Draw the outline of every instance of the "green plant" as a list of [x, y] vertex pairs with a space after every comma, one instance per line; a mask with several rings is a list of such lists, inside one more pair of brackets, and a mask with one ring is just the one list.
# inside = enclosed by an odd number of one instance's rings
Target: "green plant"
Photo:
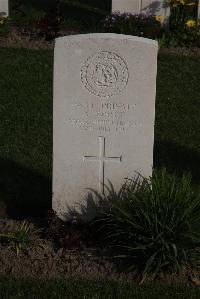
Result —
[[[162, 40], [161, 38], [162, 44], [163, 46], [170, 47], [200, 47], [200, 24], [196, 22], [195, 26], [189, 27], [186, 23], [185, 27], [174, 30], [169, 31], [164, 34]], [[191, 24], [189, 22], [195, 22], [191, 20], [189, 20], [187, 24]]]
[[161, 24], [157, 17], [151, 14], [143, 14], [145, 13], [137, 14], [114, 12], [114, 13], [106, 17], [106, 18], [103, 23], [103, 27], [105, 31], [106, 32], [110, 32], [124, 34], [133, 35], [150, 38], [157, 39], [161, 36]]
[[10, 31], [10, 19], [8, 17], [4, 17], [2, 14], [2, 17], [0, 13], [0, 35], [7, 35]]
[[135, 181], [127, 180], [120, 191], [120, 195], [114, 204], [112, 204], [110, 210], [101, 216], [97, 223], [100, 223], [100, 227], [109, 242], [116, 251], [116, 257], [126, 260], [129, 272], [135, 268], [140, 270], [142, 274], [142, 280], [143, 282], [148, 274], [152, 274], [153, 279], [161, 270], [180, 270], [182, 263], [188, 260], [191, 252], [195, 248], [200, 244], [200, 194], [192, 191], [191, 184], [191, 176], [187, 175], [183, 175], [179, 180], [173, 175], [169, 175], [165, 169], [160, 172], [154, 171], [152, 176], [149, 180], [140, 176]]
[[[24, 220], [21, 225], [17, 225], [15, 229], [11, 232], [1, 233], [0, 236], [1, 241], [5, 242], [9, 247], [16, 251], [16, 252], [18, 255], [20, 251], [24, 251], [28, 249], [30, 246], [35, 245], [36, 241], [36, 234], [40, 231], [38, 230], [33, 229], [30, 223], [27, 222], [29, 221]], [[40, 246], [44, 247], [41, 243]]]
[[12, 24], [16, 27], [23, 29], [21, 30], [26, 30], [30, 29], [31, 30], [35, 30], [38, 22], [45, 14], [45, 12], [39, 4], [38, 6], [36, 2], [35, 4], [37, 5], [33, 5], [32, 1], [26, 2], [28, 1], [20, 0], [11, 0], [10, 3], [10, 13], [12, 20]]
[[197, 19], [198, 3], [200, 1], [196, 0], [169, 0], [170, 4], [170, 9], [171, 13], [170, 14], [170, 28], [173, 30], [181, 29], [181, 28], [185, 27], [187, 20], [192, 19]]
[[197, 18], [198, 14], [198, 0], [169, 0], [170, 6], [170, 16], [169, 27], [164, 30], [161, 38], [159, 42], [161, 47], [200, 47], [200, 23]]

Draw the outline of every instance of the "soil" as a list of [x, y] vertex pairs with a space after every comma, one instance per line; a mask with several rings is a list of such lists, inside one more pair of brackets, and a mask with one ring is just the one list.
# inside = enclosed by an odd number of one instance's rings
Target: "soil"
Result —
[[194, 48], [196, 47], [190, 48], [182, 47], [178, 47], [176, 48], [164, 48], [160, 49], [160, 53], [175, 54], [186, 56], [199, 56], [200, 54], [200, 48]]
[[121, 273], [117, 272], [112, 263], [108, 259], [95, 256], [93, 252], [85, 251], [78, 252], [76, 251], [66, 251], [60, 250], [56, 253], [50, 243], [45, 249], [35, 249], [29, 250], [25, 253], [21, 253], [17, 255], [12, 250], [0, 246], [0, 274], [11, 274], [15, 276], [25, 277], [46, 278], [76, 277], [93, 278], [93, 279], [98, 278], [115, 279], [113, 280], [125, 279], [134, 280], [134, 275]]
[[[125, 273], [119, 271], [111, 256], [110, 257], [107, 251], [99, 247], [92, 247], [95, 243], [92, 239], [90, 240], [84, 236], [85, 233], [76, 228], [74, 229], [58, 220], [52, 224], [48, 225], [49, 218], [47, 219], [30, 219], [31, 230], [37, 229], [42, 227], [41, 233], [36, 238], [31, 246], [25, 250], [21, 250], [18, 255], [13, 248], [9, 248], [8, 244], [0, 243], [0, 274], [6, 275], [11, 274], [17, 277], [50, 278], [60, 278], [79, 277], [93, 279], [100, 279], [122, 280], [137, 281], [136, 273]], [[15, 229], [17, 225], [21, 225], [23, 221], [19, 221], [6, 218], [4, 219], [0, 219], [0, 233], [11, 232]], [[63, 236], [67, 242], [63, 242]], [[90, 246], [85, 246], [90, 243]]]
[[53, 49], [54, 45], [54, 42], [50, 41], [46, 41], [45, 39], [40, 38], [34, 38], [31, 36], [27, 34], [23, 34], [16, 29], [13, 29], [9, 34], [8, 36], [0, 36], [0, 47], [13, 48], [17, 48], [38, 49]]
[[[0, 47], [22, 48], [35, 49], [53, 49], [54, 47], [54, 40], [49, 40], [51, 41], [46, 40], [43, 38], [34, 37], [27, 33], [23, 33], [18, 30], [19, 29], [13, 28], [9, 35], [7, 36], [0, 36]], [[181, 47], [177, 47], [175, 48], [162, 48], [160, 49], [160, 53], [166, 53], [182, 55], [187, 56], [196, 55], [194, 56], [200, 55], [200, 48], [191, 48]], [[87, 32], [82, 32], [79, 30], [73, 29], [69, 29], [71, 30], [66, 30], [58, 33], [59, 36], [65, 36], [77, 34], [86, 33]]]
[[[135, 283], [140, 283], [142, 277], [135, 272], [126, 273], [123, 269], [112, 256], [112, 251], [110, 248], [102, 247], [97, 238], [97, 233], [90, 230], [87, 234], [88, 226], [78, 227], [65, 223], [60, 220], [51, 212], [47, 218], [29, 218], [28, 222], [31, 228], [30, 234], [39, 229], [39, 231], [32, 240], [31, 246], [17, 253], [14, 249], [9, 247], [7, 243], [0, 242], [0, 274], [5, 275], [11, 275], [16, 278], [25, 277], [44, 279], [55, 278], [73, 278], [98, 279], [120, 281], [129, 281]], [[199, 273], [190, 273], [186, 266], [180, 274], [173, 274], [167, 275], [161, 274], [158, 278], [159, 282], [170, 283], [179, 282], [186, 283], [190, 285], [197, 285], [196, 280], [200, 286]], [[17, 226], [21, 225], [23, 221], [6, 218], [0, 220], [0, 234], [7, 232], [11, 232], [15, 230]], [[151, 276], [147, 279], [151, 281]]]

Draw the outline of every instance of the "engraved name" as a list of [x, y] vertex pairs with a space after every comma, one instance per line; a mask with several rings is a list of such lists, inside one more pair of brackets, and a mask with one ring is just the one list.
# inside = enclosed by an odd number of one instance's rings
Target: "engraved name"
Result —
[[71, 104], [71, 115], [68, 119], [68, 123], [82, 130], [90, 131], [90, 132], [94, 131], [111, 132], [118, 132], [122, 133], [130, 129], [141, 126], [141, 124], [136, 123], [133, 119], [133, 114], [136, 110], [136, 105], [137, 104], [104, 102], [94, 103], [80, 102], [76, 101]]
[[72, 108], [85, 109], [98, 109], [113, 110], [117, 110], [128, 111], [132, 110], [136, 108], [136, 104], [122, 103], [103, 102], [92, 103], [88, 103], [83, 100], [83, 102], [76, 102], [72, 104]]

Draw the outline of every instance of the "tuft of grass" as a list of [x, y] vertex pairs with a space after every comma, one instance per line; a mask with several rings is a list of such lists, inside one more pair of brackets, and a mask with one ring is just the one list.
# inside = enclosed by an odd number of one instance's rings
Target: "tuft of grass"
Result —
[[26, 220], [25, 220], [20, 224], [22, 225], [17, 225], [15, 229], [13, 231], [9, 232], [0, 233], [0, 240], [2, 243], [7, 245], [7, 246], [15, 251], [17, 255], [22, 251], [26, 251], [28, 248], [33, 247], [43, 247], [44, 249], [44, 246], [39, 238], [38, 234], [40, 231], [33, 228], [30, 223]]
[[116, 202], [112, 203], [109, 211], [105, 211], [99, 220], [100, 224], [100, 228], [110, 245], [115, 249], [117, 258], [126, 260], [128, 272], [136, 268], [142, 273], [142, 282], [145, 280], [147, 275], [152, 274], [152, 278], [156, 277], [162, 270], [179, 271], [183, 263], [187, 263], [190, 259], [192, 251], [200, 245], [200, 193], [193, 190], [191, 184], [191, 176], [185, 174], [179, 179], [174, 175], [169, 175], [164, 168], [161, 172], [154, 171], [152, 177], [148, 179], [138, 176], [137, 180], [127, 180], [120, 191], [119, 196]]

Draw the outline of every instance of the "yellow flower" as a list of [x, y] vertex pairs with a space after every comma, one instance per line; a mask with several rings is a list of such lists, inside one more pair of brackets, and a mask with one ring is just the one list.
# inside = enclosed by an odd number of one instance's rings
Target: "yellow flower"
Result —
[[162, 22], [163, 18], [162, 16], [158, 15], [159, 16], [155, 16], [156, 21], [161, 22]]
[[5, 20], [0, 20], [0, 24], [3, 25], [4, 21]]
[[176, 0], [175, 3], [184, 5], [186, 2], [185, 0]]
[[192, 20], [188, 20], [186, 23], [187, 26], [191, 28], [196, 26], [196, 21], [195, 21], [191, 19]]
[[181, 5], [179, 4], [184, 5], [193, 6], [197, 5], [197, 3], [193, 1], [192, 3], [191, 0], [171, 0], [170, 3], [172, 5], [176, 6], [177, 5]]

